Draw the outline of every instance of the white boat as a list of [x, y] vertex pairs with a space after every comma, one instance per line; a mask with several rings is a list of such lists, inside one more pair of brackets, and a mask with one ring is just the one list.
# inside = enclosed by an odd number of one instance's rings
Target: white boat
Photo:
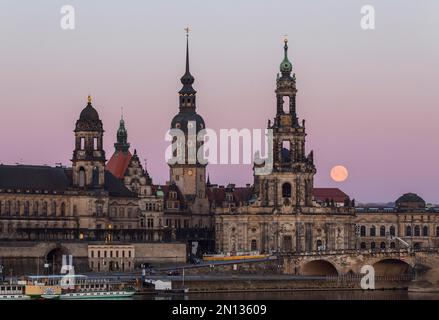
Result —
[[8, 295], [0, 295], [0, 301], [9, 300], [27, 300], [31, 298], [30, 296], [22, 294], [12, 294]]
[[9, 300], [26, 300], [31, 298], [30, 296], [25, 294], [25, 286], [20, 284], [16, 285], [17, 284], [9, 284], [5, 283], [0, 285], [0, 301]]
[[60, 295], [60, 299], [66, 300], [77, 299], [109, 299], [126, 298], [131, 297], [133, 296], [135, 292], [133, 291], [91, 291], [89, 292], [79, 292], [65, 293]]

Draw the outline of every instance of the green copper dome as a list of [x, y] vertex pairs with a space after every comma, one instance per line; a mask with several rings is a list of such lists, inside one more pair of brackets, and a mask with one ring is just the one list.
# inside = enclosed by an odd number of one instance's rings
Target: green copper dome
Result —
[[287, 75], [291, 73], [292, 69], [292, 63], [289, 61], [288, 56], [288, 46], [287, 44], [288, 42], [286, 38], [284, 41], [285, 42], [284, 49], [284, 58], [280, 65], [280, 70], [283, 75]]

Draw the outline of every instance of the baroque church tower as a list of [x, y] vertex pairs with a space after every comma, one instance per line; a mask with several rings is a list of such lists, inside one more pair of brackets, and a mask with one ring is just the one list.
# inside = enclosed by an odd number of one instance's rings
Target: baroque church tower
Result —
[[91, 97], [89, 95], [87, 105], [82, 111], [78, 120], [77, 120], [74, 132], [75, 134], [75, 148], [73, 152], [72, 164], [73, 174], [73, 186], [88, 189], [103, 188], [105, 181], [105, 152], [103, 149], [103, 133], [104, 135], [103, 125], [96, 110], [92, 105]]
[[184, 75], [181, 78], [182, 88], [179, 92], [179, 112], [173, 119], [171, 123], [171, 129], [180, 129], [184, 134], [184, 141], [176, 141], [177, 146], [172, 158], [180, 160], [175, 163], [170, 163], [170, 183], [176, 185], [189, 203], [190, 208], [193, 213], [207, 213], [209, 207], [206, 192], [206, 164], [197, 157], [197, 153], [202, 151], [203, 141], [197, 141], [197, 134], [206, 127], [203, 119], [196, 111], [196, 91], [192, 86], [194, 79], [190, 72], [189, 63], [189, 53], [188, 32], [186, 37], [186, 67]]
[[284, 58], [280, 65], [280, 72], [277, 76], [275, 93], [277, 106], [274, 122], [269, 121], [267, 129], [272, 130], [273, 139], [271, 155], [273, 162], [272, 172], [267, 175], [255, 175], [255, 190], [258, 196], [259, 204], [263, 206], [272, 206], [276, 211], [282, 207], [285, 212], [298, 212], [300, 208], [313, 206], [313, 178], [316, 172], [313, 160], [313, 151], [306, 155], [305, 150], [305, 121], [299, 122], [296, 110], [296, 79], [295, 74], [291, 75], [292, 71], [292, 64], [288, 58], [288, 43], [285, 39], [284, 50]]

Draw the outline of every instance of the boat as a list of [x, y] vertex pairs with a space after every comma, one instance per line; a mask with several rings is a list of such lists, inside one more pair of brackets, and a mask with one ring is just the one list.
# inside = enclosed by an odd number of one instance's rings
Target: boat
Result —
[[33, 298], [50, 299], [60, 299], [64, 300], [75, 299], [112, 299], [127, 298], [131, 297], [135, 294], [135, 290], [124, 283], [116, 281], [110, 281], [106, 279], [98, 278], [92, 278], [82, 275], [73, 275], [69, 276], [55, 275], [48, 276], [30, 276], [28, 283], [25, 287], [25, 290], [29, 296]]
[[203, 256], [203, 261], [226, 261], [239, 260], [258, 259], [262, 259], [267, 258], [271, 255], [267, 254], [261, 254], [258, 252], [239, 252], [232, 254], [233, 253], [219, 254], [207, 254]]
[[34, 283], [28, 284], [25, 287], [25, 295], [27, 295], [33, 298], [40, 299], [38, 298], [47, 299], [58, 299], [62, 291], [62, 289], [60, 285], [49, 285], [45, 283], [41, 283], [35, 282]]
[[60, 299], [65, 300], [88, 299], [110, 299], [127, 298], [132, 297], [135, 293], [135, 291], [90, 291], [88, 292], [74, 292], [61, 294]]
[[1, 285], [0, 286], [0, 301], [9, 300], [27, 300], [31, 298], [31, 297], [25, 294], [24, 293], [25, 289], [25, 285], [18, 285], [5, 283]]
[[0, 295], [0, 301], [11, 300], [27, 300], [31, 299], [31, 297], [27, 295], [21, 294], [13, 294], [11, 295]]

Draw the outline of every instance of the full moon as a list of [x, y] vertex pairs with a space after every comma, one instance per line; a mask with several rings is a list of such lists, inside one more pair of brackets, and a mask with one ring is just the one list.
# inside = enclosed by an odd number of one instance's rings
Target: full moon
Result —
[[348, 172], [347, 168], [341, 165], [337, 165], [332, 168], [330, 174], [331, 178], [336, 182], [341, 182], [345, 181], [348, 177]]

